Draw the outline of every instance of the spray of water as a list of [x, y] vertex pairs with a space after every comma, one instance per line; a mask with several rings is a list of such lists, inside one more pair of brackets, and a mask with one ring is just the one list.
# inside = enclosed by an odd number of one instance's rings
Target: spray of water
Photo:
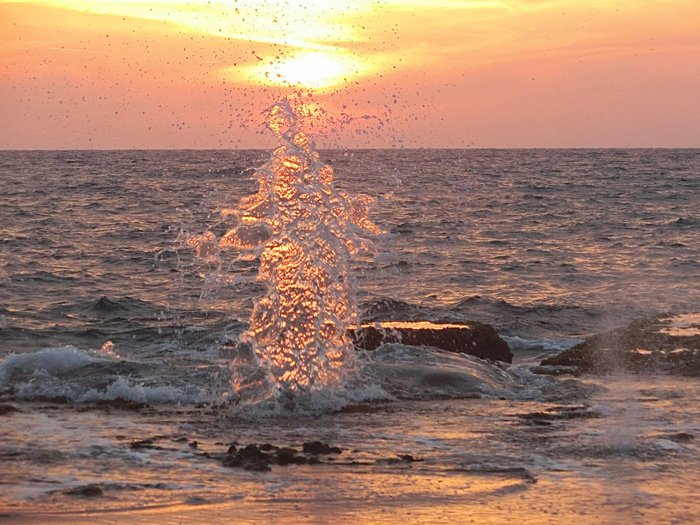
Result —
[[374, 252], [373, 246], [364, 236], [381, 232], [366, 216], [372, 200], [369, 196], [352, 197], [333, 187], [333, 168], [321, 162], [311, 139], [299, 129], [298, 118], [286, 100], [272, 105], [266, 112], [266, 126], [280, 139], [280, 145], [272, 154], [270, 160], [257, 171], [259, 188], [257, 193], [242, 200], [239, 208], [221, 211], [225, 215], [234, 215], [239, 223], [218, 241], [210, 232], [193, 240], [201, 257], [208, 257], [221, 247], [232, 246], [240, 249], [244, 258], [260, 258], [258, 279], [267, 284], [267, 292], [253, 308], [248, 331], [241, 336], [241, 361], [234, 368], [234, 387], [243, 401], [258, 402], [269, 399], [286, 407], [300, 396], [342, 384], [354, 366], [354, 348], [347, 335], [347, 327], [358, 322], [349, 265], [350, 257], [359, 251]]

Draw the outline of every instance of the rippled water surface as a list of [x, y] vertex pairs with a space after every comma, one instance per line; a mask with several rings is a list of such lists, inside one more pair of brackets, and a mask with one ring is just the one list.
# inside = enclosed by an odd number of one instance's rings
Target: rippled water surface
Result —
[[[379, 199], [372, 218], [388, 232], [376, 260], [360, 260], [355, 268], [360, 300], [367, 304], [387, 296], [419, 307], [445, 309], [492, 323], [508, 335], [562, 337], [596, 332], [607, 325], [619, 325], [642, 314], [688, 310], [699, 303], [700, 288], [692, 284], [700, 275], [700, 153], [696, 150], [450, 150], [398, 151], [325, 151], [322, 158], [336, 169], [336, 185], [355, 194], [366, 193]], [[40, 339], [93, 330], [84, 337], [111, 336], [122, 317], [139, 318], [136, 336], [163, 324], [157, 317], [248, 316], [251, 297], [260, 296], [260, 290], [219, 289], [206, 305], [197, 302], [203, 287], [196, 272], [189, 276], [192, 256], [175, 241], [181, 229], [195, 234], [222, 222], [215, 210], [233, 205], [256, 190], [251, 169], [267, 160], [267, 152], [193, 151], [137, 152], [0, 152], [3, 197], [0, 206], [0, 277], [5, 330], [25, 330], [23, 346], [42, 346]], [[106, 324], [94, 310], [101, 296], [119, 302], [107, 316], [119, 320]], [[234, 272], [254, 271], [239, 266]], [[128, 315], [115, 315], [122, 308]]]
[[[353, 195], [368, 194], [377, 200], [369, 218], [387, 232], [375, 240], [379, 253], [357, 257], [351, 267], [362, 320], [475, 320], [492, 324], [514, 349], [515, 364], [501, 367], [463, 356], [395, 344], [358, 357], [356, 380], [327, 408], [351, 404], [345, 412], [255, 419], [218, 404], [231, 387], [229, 361], [255, 301], [264, 295], [254, 260], [203, 261], [181, 240], [208, 230], [222, 236], [231, 226], [218, 211], [257, 191], [253, 170], [269, 158], [267, 151], [0, 152], [0, 469], [0, 518], [20, 522], [248, 522], [333, 523], [338, 520], [381, 523], [404, 522], [559, 523], [564, 518], [582, 523], [692, 523], [700, 519], [694, 496], [700, 488], [698, 385], [695, 379], [659, 377], [556, 378], [532, 375], [530, 365], [588, 335], [624, 325], [642, 316], [699, 311], [700, 283], [700, 150], [374, 150], [322, 152], [322, 160], [334, 167], [336, 187]], [[316, 438], [340, 447], [344, 453], [319, 465], [275, 467], [268, 473], [224, 468], [218, 458], [230, 444], [266, 443], [295, 447]], [[395, 461], [406, 453], [421, 461]]]

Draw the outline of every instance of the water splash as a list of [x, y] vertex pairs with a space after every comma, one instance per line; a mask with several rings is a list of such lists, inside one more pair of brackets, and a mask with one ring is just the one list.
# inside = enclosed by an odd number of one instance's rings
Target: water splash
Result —
[[354, 348], [348, 337], [347, 327], [358, 322], [349, 264], [351, 255], [361, 252], [374, 252], [373, 245], [363, 236], [382, 233], [366, 216], [373, 199], [367, 196], [352, 197], [333, 187], [333, 168], [321, 162], [312, 140], [299, 128], [297, 116], [287, 100], [271, 105], [266, 112], [266, 125], [280, 140], [280, 145], [272, 154], [270, 160], [257, 171], [259, 188], [257, 193], [242, 200], [239, 208], [222, 210], [223, 216], [235, 216], [239, 223], [219, 240], [210, 232], [191, 240], [202, 260], [214, 256], [221, 248], [231, 246], [242, 250], [241, 258], [251, 260], [259, 257], [260, 263], [257, 279], [267, 283], [267, 292], [253, 308], [248, 331], [240, 337], [242, 351], [234, 369], [234, 387], [244, 403], [271, 400], [288, 407], [298, 396], [341, 385], [355, 365]]

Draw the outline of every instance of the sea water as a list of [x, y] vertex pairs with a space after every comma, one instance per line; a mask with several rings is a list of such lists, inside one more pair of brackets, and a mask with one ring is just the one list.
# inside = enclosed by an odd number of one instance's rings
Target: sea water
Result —
[[[700, 487], [698, 383], [696, 379], [661, 376], [562, 378], [536, 376], [530, 366], [591, 334], [625, 325], [638, 317], [697, 312], [700, 293], [700, 150], [336, 150], [320, 152], [320, 160], [334, 169], [336, 188], [350, 195], [369, 194], [376, 202], [368, 217], [385, 231], [375, 242], [376, 252], [359, 254], [349, 263], [361, 320], [475, 320], [492, 324], [515, 351], [514, 365], [492, 365], [470, 357], [396, 344], [356, 356], [356, 381], [345, 386], [345, 409], [275, 417], [238, 417], [225, 400], [233, 385], [231, 364], [255, 304], [267, 292], [256, 260], [199, 257], [183, 240], [208, 230], [220, 238], [231, 228], [222, 212], [258, 190], [254, 171], [270, 160], [265, 151], [0, 152], [0, 460], [3, 472], [0, 513], [6, 521], [249, 522], [284, 520], [291, 523], [380, 522], [559, 522], [570, 518], [582, 523], [691, 523], [700, 519], [695, 494]], [[294, 447], [318, 439], [344, 449], [335, 464], [281, 467], [262, 473], [225, 468], [214, 458], [231, 444], [265, 443]], [[424, 461], [409, 463], [392, 460], [407, 454]], [[527, 415], [549, 413], [546, 424]], [[580, 417], [565, 418], [566, 409], [575, 409]]]

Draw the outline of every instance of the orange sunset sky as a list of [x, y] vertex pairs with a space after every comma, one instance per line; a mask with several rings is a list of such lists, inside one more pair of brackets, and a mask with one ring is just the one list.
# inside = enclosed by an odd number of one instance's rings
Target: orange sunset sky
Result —
[[267, 148], [275, 141], [261, 132], [261, 112], [275, 100], [292, 95], [308, 104], [305, 124], [323, 147], [700, 147], [700, 0], [329, 0], [172, 2], [63, 0], [0, 2], [0, 149]]

